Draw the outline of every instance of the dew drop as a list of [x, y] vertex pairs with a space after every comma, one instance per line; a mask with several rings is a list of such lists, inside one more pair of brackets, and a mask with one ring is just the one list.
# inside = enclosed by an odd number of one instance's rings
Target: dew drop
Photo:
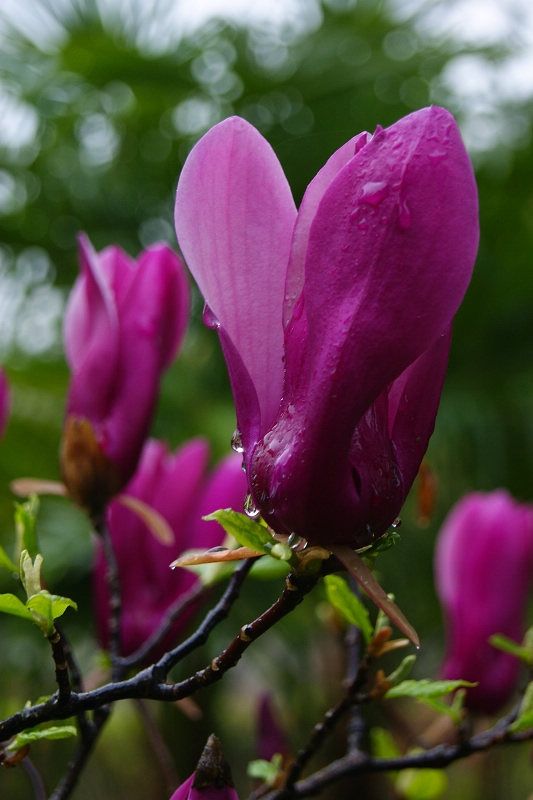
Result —
[[241, 455], [244, 451], [241, 434], [239, 430], [235, 429], [231, 439], [231, 447], [233, 451]]
[[307, 542], [304, 538], [297, 534], [293, 532], [289, 536], [287, 540], [287, 544], [292, 550], [296, 551], [300, 551], [307, 547]]
[[410, 228], [412, 221], [411, 212], [405, 200], [401, 200], [399, 207], [399, 215], [398, 217], [399, 225], [402, 230], [406, 230]]
[[386, 196], [388, 191], [388, 184], [383, 181], [377, 181], [373, 182], [369, 182], [364, 185], [359, 199], [364, 203], [373, 206], [378, 206]]
[[257, 519], [260, 515], [260, 511], [255, 505], [253, 498], [251, 494], [247, 494], [244, 503], [244, 511], [245, 515], [252, 519]]
[[398, 516], [391, 524], [391, 528], [396, 529], [397, 529], [401, 526], [402, 522], [402, 521]]
[[437, 147], [429, 151], [428, 156], [435, 164], [443, 160], [446, 156], [446, 150]]

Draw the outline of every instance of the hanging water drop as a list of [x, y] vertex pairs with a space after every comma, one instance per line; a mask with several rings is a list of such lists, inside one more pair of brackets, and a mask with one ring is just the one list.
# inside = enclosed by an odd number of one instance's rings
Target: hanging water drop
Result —
[[301, 551], [307, 547], [307, 542], [304, 538], [293, 532], [289, 536], [287, 540], [287, 545], [294, 551]]
[[384, 181], [372, 181], [365, 184], [362, 189], [360, 197], [361, 202], [373, 206], [377, 206], [383, 201], [387, 194], [388, 190], [388, 184]]
[[237, 453], [242, 454], [244, 451], [241, 434], [239, 429], [235, 429], [231, 439], [231, 447], [233, 451]]
[[255, 505], [253, 498], [251, 494], [247, 494], [244, 503], [244, 511], [245, 515], [252, 519], [257, 519], [260, 515], [260, 511]]

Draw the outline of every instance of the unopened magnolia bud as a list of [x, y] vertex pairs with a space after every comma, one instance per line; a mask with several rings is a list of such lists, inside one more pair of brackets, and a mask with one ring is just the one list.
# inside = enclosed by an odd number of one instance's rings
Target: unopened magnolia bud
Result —
[[238, 800], [238, 796], [233, 786], [230, 768], [224, 757], [220, 741], [212, 734], [206, 744], [195, 771], [176, 791], [169, 800]]

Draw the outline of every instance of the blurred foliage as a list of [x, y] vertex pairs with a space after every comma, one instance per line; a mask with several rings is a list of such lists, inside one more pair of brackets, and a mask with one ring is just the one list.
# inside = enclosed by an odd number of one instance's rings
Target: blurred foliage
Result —
[[[470, 43], [424, 24], [426, 13], [445, 3], [413, 4], [411, 13], [398, 13], [398, 6], [372, 0], [300, 3], [300, 10], [281, 23], [263, 21], [245, 26], [212, 19], [189, 33], [175, 24], [182, 7], [168, 1], [34, 0], [30, 7], [0, 9], [0, 105], [5, 123], [0, 134], [0, 356], [6, 363], [13, 390], [13, 414], [0, 453], [2, 544], [10, 548], [13, 506], [6, 485], [18, 475], [58, 478], [57, 454], [68, 374], [61, 355], [60, 327], [65, 296], [77, 272], [76, 232], [85, 229], [98, 249], [117, 242], [133, 255], [156, 239], [175, 243], [172, 222], [174, 189], [179, 171], [193, 142], [211, 125], [234, 112], [245, 117], [266, 135], [281, 160], [298, 202], [309, 180], [333, 150], [358, 131], [389, 124], [411, 110], [436, 100], [449, 106], [469, 130], [475, 132], [469, 108], [446, 80], [451, 67], [467, 56], [498, 71], [516, 42]], [[530, 134], [533, 106], [530, 99], [508, 95], [494, 101], [492, 129], [503, 132], [491, 140], [469, 136], [477, 157], [482, 236], [476, 275], [458, 317], [449, 378], [428, 459], [439, 483], [434, 518], [428, 529], [418, 526], [415, 494], [406, 505], [401, 543], [379, 559], [383, 580], [421, 632], [426, 645], [420, 660], [420, 674], [437, 671], [442, 642], [430, 568], [436, 524], [464, 491], [505, 486], [522, 499], [531, 499], [533, 468], [533, 352], [531, 247], [533, 243], [533, 145]], [[198, 698], [206, 715], [191, 736], [190, 725], [175, 708], [157, 709], [182, 778], [188, 773], [211, 726], [221, 733], [238, 778], [244, 781], [245, 759], [254, 758], [253, 743], [254, 701], [264, 686], [275, 687], [295, 747], [328, 701], [341, 674], [339, 629], [308, 599], [293, 620], [287, 620], [253, 651], [225, 683]], [[235, 417], [216, 337], [201, 326], [201, 301], [195, 293], [190, 330], [183, 351], [165, 379], [153, 433], [176, 444], [195, 434], [209, 438], [216, 458], [227, 451]], [[145, 733], [128, 705], [112, 721], [77, 797], [167, 797]], [[80, 619], [90, 631], [90, 541], [87, 523], [64, 500], [43, 500], [40, 522], [46, 577], [54, 591], [77, 599]], [[50, 688], [52, 672], [44, 642], [2, 619], [3, 648], [0, 666], [3, 687], [9, 674], [11, 695], [0, 699], [3, 714]], [[500, 798], [505, 764], [514, 764], [504, 788], [509, 799], [525, 796], [524, 753], [491, 755], [473, 778], [463, 764], [452, 767], [449, 796]], [[275, 585], [256, 583], [245, 592], [245, 601], [198, 658], [198, 666], [226, 642], [228, 635], [276, 594]], [[59, 773], [70, 744], [48, 743], [35, 748], [35, 757], [50, 781]], [[85, 667], [96, 668], [93, 642], [68, 621]], [[27, 797], [25, 777], [17, 770], [0, 776], [10, 799]], [[375, 783], [380, 797], [386, 797], [386, 783]], [[373, 790], [365, 783], [359, 787], [371, 799]]]

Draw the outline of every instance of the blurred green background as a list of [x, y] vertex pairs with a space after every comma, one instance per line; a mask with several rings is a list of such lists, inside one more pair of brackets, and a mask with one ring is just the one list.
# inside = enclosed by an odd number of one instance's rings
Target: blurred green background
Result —
[[[418, 670], [425, 677], [437, 670], [443, 646], [440, 613], [433, 589], [432, 556], [435, 534], [446, 511], [465, 491], [505, 487], [522, 500], [531, 500], [533, 469], [533, 272], [531, 268], [533, 236], [533, 14], [527, 0], [451, 1], [290, 0], [256, 4], [125, 0], [3, 0], [0, 12], [0, 357], [12, 385], [13, 407], [8, 432], [0, 447], [0, 515], [2, 544], [12, 543], [12, 500], [7, 483], [19, 475], [58, 478], [57, 454], [68, 375], [62, 355], [61, 322], [66, 295], [77, 273], [76, 232], [86, 230], [97, 249], [115, 241], [133, 255], [155, 240], [175, 241], [172, 224], [173, 198], [178, 173], [191, 146], [208, 127], [234, 112], [245, 117], [262, 131], [275, 148], [299, 202], [306, 185], [331, 152], [357, 131], [389, 124], [410, 111], [432, 102], [446, 105], [457, 117], [476, 166], [481, 208], [481, 245], [475, 277], [457, 320], [449, 375], [428, 460], [439, 486], [431, 524], [419, 525], [416, 492], [403, 511], [402, 542], [380, 559], [381, 578], [423, 636]], [[320, 604], [307, 599], [298, 612], [256, 646], [223, 684], [197, 697], [204, 718], [193, 723], [175, 708], [154, 709], [182, 780], [191, 771], [206, 736], [213, 728], [222, 737], [242, 794], [246, 795], [245, 763], [254, 756], [254, 711], [260, 691], [273, 690], [294, 747], [333, 698], [342, 672], [341, 633]], [[214, 460], [227, 452], [235, 417], [216, 337], [201, 326], [201, 300], [196, 294], [186, 345], [165, 379], [153, 433], [175, 445], [196, 434], [210, 438]], [[170, 793], [149, 736], [133, 705], [123, 703], [107, 730], [74, 797], [164, 800]], [[39, 523], [49, 586], [79, 601], [80, 611], [65, 622], [86, 670], [93, 673], [99, 663], [91, 627], [90, 573], [92, 544], [85, 519], [62, 500], [45, 500]], [[47, 646], [34, 631], [1, 619], [1, 716], [53, 689]], [[446, 798], [525, 799], [531, 777], [527, 745], [450, 768]], [[277, 583], [251, 583], [232, 617], [182, 672], [204, 664], [240, 625], [276, 595]], [[72, 748], [70, 742], [35, 745], [33, 754], [50, 791]], [[324, 796], [398, 797], [383, 778], [364, 784], [344, 784]], [[0, 771], [0, 796], [15, 800], [32, 796], [26, 776], [18, 769]], [[414, 732], [425, 722], [413, 708], [408, 718]], [[403, 730], [404, 743], [413, 745], [413, 734]], [[1, 574], [1, 591], [13, 589]]]

